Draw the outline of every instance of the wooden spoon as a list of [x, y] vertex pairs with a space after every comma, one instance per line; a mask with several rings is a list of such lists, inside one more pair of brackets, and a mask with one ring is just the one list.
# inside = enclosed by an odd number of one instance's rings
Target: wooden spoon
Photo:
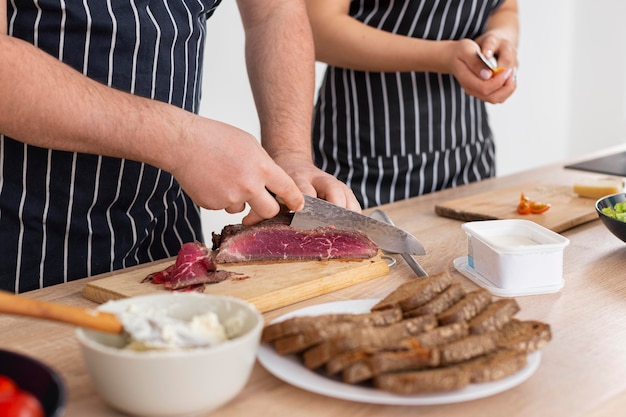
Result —
[[0, 313], [4, 313], [45, 319], [62, 322], [105, 332], [110, 333], [120, 334], [124, 333], [124, 328], [122, 323], [116, 315], [112, 313], [99, 311], [95, 309], [87, 309], [56, 303], [37, 300], [2, 291], [0, 291]]
[[168, 317], [154, 317], [138, 314], [131, 314], [123, 319], [116, 314], [95, 309], [88, 309], [56, 303], [37, 300], [2, 291], [0, 291], [0, 313], [4, 313], [51, 320], [109, 333], [129, 335], [132, 340], [142, 343], [147, 348], [184, 348], [209, 346], [215, 343], [213, 335], [195, 329], [191, 323]]

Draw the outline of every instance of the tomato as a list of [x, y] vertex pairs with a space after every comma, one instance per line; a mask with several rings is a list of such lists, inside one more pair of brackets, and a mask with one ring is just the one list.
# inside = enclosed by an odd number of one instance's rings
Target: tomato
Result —
[[5, 376], [0, 375], [0, 399], [10, 396], [14, 395], [18, 390], [17, 386], [13, 380]]
[[521, 200], [518, 205], [517, 208], [517, 212], [520, 214], [529, 214], [531, 211], [531, 205], [528, 201], [524, 200]]
[[28, 392], [21, 390], [11, 378], [0, 375], [0, 417], [44, 417], [44, 411], [42, 405], [35, 396]]
[[540, 214], [548, 210], [552, 206], [549, 204], [530, 200], [524, 193], [521, 193], [519, 202], [517, 208], [517, 213], [524, 215], [532, 213], [533, 214]]
[[44, 417], [44, 411], [38, 399], [31, 394], [25, 391], [18, 391], [12, 396], [6, 397], [0, 400], [0, 416], [5, 417]]
[[530, 212], [534, 214], [539, 214], [544, 212], [548, 210], [551, 206], [550, 204], [538, 202], [531, 202], [530, 205]]

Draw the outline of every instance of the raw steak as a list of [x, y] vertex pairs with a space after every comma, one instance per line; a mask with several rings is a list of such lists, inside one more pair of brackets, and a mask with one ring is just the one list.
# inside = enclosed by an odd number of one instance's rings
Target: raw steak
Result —
[[344, 259], [366, 259], [375, 256], [378, 251], [377, 245], [366, 235], [360, 232], [343, 230], [332, 227], [326, 227], [309, 230], [300, 230], [278, 222], [265, 222], [248, 228], [241, 225], [234, 225], [226, 226], [220, 235], [213, 234], [213, 249], [218, 249], [215, 260], [218, 264], [223, 263], [254, 261], [282, 261]]
[[220, 282], [226, 279], [234, 273], [230, 272], [217, 270], [217, 266], [213, 260], [211, 252], [206, 246], [199, 242], [191, 242], [183, 244], [179, 251], [175, 263], [164, 270], [152, 274], [146, 277], [142, 282], [151, 282], [154, 284], [164, 284], [165, 289], [174, 290], [183, 290], [192, 288], [199, 291], [203, 288], [203, 284]]

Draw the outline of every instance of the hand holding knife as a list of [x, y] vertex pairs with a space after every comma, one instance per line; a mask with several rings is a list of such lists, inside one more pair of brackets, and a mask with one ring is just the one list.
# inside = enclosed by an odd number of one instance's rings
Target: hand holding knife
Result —
[[497, 66], [497, 61], [495, 57], [489, 58], [488, 58], [479, 50], [478, 49], [477, 54], [480, 59], [485, 65], [489, 69], [491, 70], [494, 75], [495, 75], [505, 70], [501, 67]]

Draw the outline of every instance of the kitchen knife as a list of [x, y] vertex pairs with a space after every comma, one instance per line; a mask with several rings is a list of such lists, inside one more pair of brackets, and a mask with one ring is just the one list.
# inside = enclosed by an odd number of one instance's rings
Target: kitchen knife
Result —
[[502, 67], [498, 67], [496, 58], [495, 57], [489, 58], [486, 57], [481, 51], [477, 51], [477, 54], [480, 59], [494, 74], [498, 74], [498, 73], [503, 71], [504, 70]]
[[338, 206], [329, 202], [304, 194], [305, 204], [303, 209], [293, 213], [293, 218], [290, 224], [292, 227], [306, 230], [321, 227], [333, 226], [343, 229], [363, 232], [383, 250], [394, 253], [402, 253], [418, 255], [425, 255], [425, 250], [417, 239], [406, 231], [356, 212]]

